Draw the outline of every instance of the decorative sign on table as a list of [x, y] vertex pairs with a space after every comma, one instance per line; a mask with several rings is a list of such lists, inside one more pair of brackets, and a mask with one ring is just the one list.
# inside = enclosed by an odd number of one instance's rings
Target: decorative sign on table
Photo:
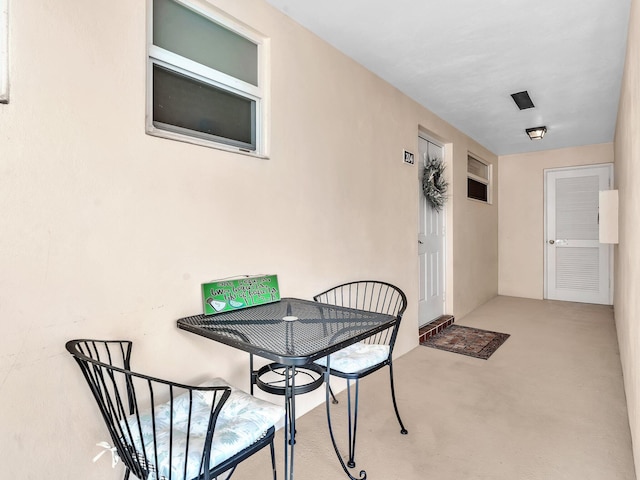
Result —
[[256, 276], [244, 276], [224, 279], [202, 284], [202, 290], [204, 310], [204, 314], [207, 315], [279, 301], [280, 297], [277, 275], [258, 275]]

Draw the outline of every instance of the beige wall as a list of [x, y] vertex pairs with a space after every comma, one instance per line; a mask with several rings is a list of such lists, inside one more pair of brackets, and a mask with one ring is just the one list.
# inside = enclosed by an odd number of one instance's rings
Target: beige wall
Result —
[[629, 419], [633, 442], [636, 472], [640, 472], [640, 315], [640, 194], [639, 187], [640, 183], [640, 0], [632, 0], [625, 69], [622, 87], [615, 138], [615, 171], [616, 185], [619, 190], [619, 244], [616, 250], [615, 272], [616, 270], [614, 307], [627, 401]]
[[613, 143], [553, 150], [524, 154], [501, 156], [499, 160], [500, 164], [499, 190], [500, 194], [499, 225], [499, 293], [504, 295], [540, 299], [544, 297], [544, 169], [605, 163], [613, 163]]
[[[454, 172], [456, 193], [453, 208], [453, 233], [452, 257], [454, 276], [454, 297], [455, 315], [461, 317], [496, 295], [495, 285], [498, 281], [498, 233], [495, 227], [498, 221], [499, 177], [500, 172], [498, 163], [493, 155], [484, 149], [472, 148], [468, 151], [456, 152], [463, 156], [453, 163], [459, 168]], [[467, 178], [467, 156], [468, 152], [492, 165], [492, 203], [490, 204], [466, 198]]]
[[[418, 127], [431, 132], [448, 145], [449, 172], [453, 182], [447, 213], [449, 229], [449, 312], [460, 316], [497, 293], [497, 206], [478, 205], [465, 199], [466, 153], [470, 150], [493, 164], [497, 158], [411, 100], [259, 0], [217, 0], [214, 4], [272, 39], [271, 159], [265, 161], [145, 135], [145, 2], [126, 0], [32, 0], [11, 2], [11, 104], [0, 106], [0, 205], [3, 213], [0, 243], [0, 445], [3, 478], [37, 479], [45, 472], [53, 478], [115, 478], [105, 457], [95, 466], [96, 442], [107, 439], [76, 366], [62, 348], [67, 338], [130, 338], [136, 343], [133, 362], [138, 369], [160, 376], [194, 382], [213, 375], [223, 376], [239, 387], [248, 388], [247, 355], [176, 329], [175, 319], [200, 311], [200, 282], [238, 274], [277, 273], [283, 295], [307, 297], [338, 282], [367, 277], [384, 279], [403, 287], [410, 301], [397, 346], [399, 356], [417, 345], [417, 266], [418, 168], [401, 164], [403, 148], [417, 153]], [[322, 394], [303, 396], [298, 409], [303, 412], [323, 400]]]

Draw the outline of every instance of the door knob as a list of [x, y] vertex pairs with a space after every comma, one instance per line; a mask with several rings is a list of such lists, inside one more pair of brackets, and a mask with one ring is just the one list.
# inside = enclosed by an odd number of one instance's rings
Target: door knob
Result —
[[549, 244], [553, 245], [555, 242], [555, 240], [549, 240]]

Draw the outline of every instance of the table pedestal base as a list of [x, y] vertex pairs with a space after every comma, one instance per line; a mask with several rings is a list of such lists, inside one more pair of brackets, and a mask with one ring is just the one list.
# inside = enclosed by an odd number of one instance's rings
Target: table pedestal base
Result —
[[297, 367], [276, 363], [267, 364], [256, 371], [253, 370], [253, 360], [252, 355], [250, 360], [251, 380], [251, 391], [253, 395], [253, 385], [268, 393], [285, 397], [284, 454], [284, 461], [285, 465], [284, 480], [293, 480], [294, 464], [294, 451], [296, 430], [295, 425], [295, 396], [313, 391], [321, 386], [325, 381], [324, 368], [318, 365], [312, 364]]

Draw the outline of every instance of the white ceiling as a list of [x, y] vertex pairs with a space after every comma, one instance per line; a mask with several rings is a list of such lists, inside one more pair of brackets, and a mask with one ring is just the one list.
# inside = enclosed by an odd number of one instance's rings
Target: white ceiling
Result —
[[[266, 0], [271, 4], [496, 154], [501, 155], [609, 142], [613, 141], [625, 52], [630, 0], [321, 0]], [[536, 108], [519, 111], [509, 94], [524, 90], [529, 93]], [[542, 141], [530, 141], [525, 132], [525, 128], [546, 125], [549, 130]]]

